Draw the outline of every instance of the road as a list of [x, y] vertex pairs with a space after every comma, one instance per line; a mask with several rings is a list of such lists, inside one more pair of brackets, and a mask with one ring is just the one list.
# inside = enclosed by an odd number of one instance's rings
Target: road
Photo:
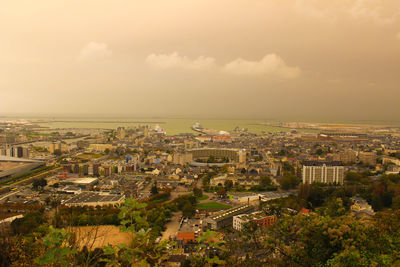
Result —
[[21, 183], [26, 182], [30, 180], [32, 180], [39, 177], [45, 176], [49, 174], [54, 172], [54, 173], [59, 170], [63, 168], [62, 167], [59, 167], [52, 169], [48, 171], [40, 173], [30, 177], [26, 178], [22, 180], [20, 180], [10, 185], [0, 187], [0, 189], [4, 189], [8, 188], [13, 187]]
[[6, 198], [19, 192], [21, 191], [19, 190], [15, 191], [13, 191], [13, 192], [4, 196], [0, 198], [0, 201]]
[[161, 240], [166, 240], [170, 238], [170, 237], [173, 238], [175, 237], [179, 229], [180, 223], [181, 212], [174, 212], [172, 216], [170, 221], [165, 225], [166, 229], [162, 234], [162, 236]]

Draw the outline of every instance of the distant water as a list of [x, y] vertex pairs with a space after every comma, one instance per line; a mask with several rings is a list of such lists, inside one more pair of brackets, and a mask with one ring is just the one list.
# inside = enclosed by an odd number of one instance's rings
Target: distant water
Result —
[[198, 121], [203, 127], [218, 130], [230, 131], [234, 130], [237, 125], [240, 128], [247, 128], [249, 132], [255, 133], [285, 131], [290, 131], [291, 129], [287, 128], [258, 125], [264, 121], [260, 120], [255, 120], [215, 119], [150, 119], [146, 118], [138, 119], [115, 118], [111, 119], [109, 118], [71, 119], [61, 118], [63, 119], [45, 120], [37, 121], [37, 124], [43, 127], [48, 127], [53, 129], [60, 128], [92, 128], [115, 129], [118, 127], [123, 127], [132, 128], [141, 125], [146, 125], [153, 126], [158, 125], [166, 131], [168, 135], [174, 135], [182, 133], [197, 133], [191, 130], [191, 126]]

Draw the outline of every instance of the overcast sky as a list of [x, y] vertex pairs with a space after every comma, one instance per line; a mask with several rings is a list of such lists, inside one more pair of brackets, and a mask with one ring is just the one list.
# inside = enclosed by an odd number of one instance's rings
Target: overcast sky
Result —
[[264, 118], [378, 120], [400, 121], [400, 0], [211, 0], [115, 0], [111, 1], [95, 0], [0, 0], [0, 113], [95, 114], [146, 116], [198, 116]]

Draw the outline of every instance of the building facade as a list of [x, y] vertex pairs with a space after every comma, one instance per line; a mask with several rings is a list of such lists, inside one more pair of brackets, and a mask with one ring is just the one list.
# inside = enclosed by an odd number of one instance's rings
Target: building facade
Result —
[[233, 217], [233, 228], [236, 230], [240, 231], [243, 229], [243, 225], [250, 222], [254, 222], [255, 223], [259, 226], [265, 227], [273, 224], [277, 222], [277, 217], [274, 215], [269, 216], [265, 215], [263, 211], [257, 211], [259, 212], [254, 212], [250, 214], [244, 214], [238, 215]]
[[376, 164], [377, 156], [376, 152], [359, 152], [358, 158], [359, 156], [359, 162], [361, 162], [365, 164], [367, 164], [371, 166], [375, 166]]
[[305, 162], [303, 166], [302, 175], [302, 179], [304, 184], [310, 184], [316, 182], [328, 184], [336, 183], [337, 184], [343, 184], [344, 180], [344, 168], [341, 162], [324, 162], [313, 161], [309, 162]]

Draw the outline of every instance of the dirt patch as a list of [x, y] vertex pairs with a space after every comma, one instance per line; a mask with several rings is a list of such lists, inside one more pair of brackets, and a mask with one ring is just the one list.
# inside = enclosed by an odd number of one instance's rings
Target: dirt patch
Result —
[[68, 231], [74, 234], [76, 238], [79, 247], [81, 248], [85, 246], [90, 250], [108, 245], [128, 244], [131, 240], [131, 236], [129, 233], [121, 232], [120, 231], [119, 227], [110, 225], [106, 225], [104, 226], [83, 226], [71, 227]]

